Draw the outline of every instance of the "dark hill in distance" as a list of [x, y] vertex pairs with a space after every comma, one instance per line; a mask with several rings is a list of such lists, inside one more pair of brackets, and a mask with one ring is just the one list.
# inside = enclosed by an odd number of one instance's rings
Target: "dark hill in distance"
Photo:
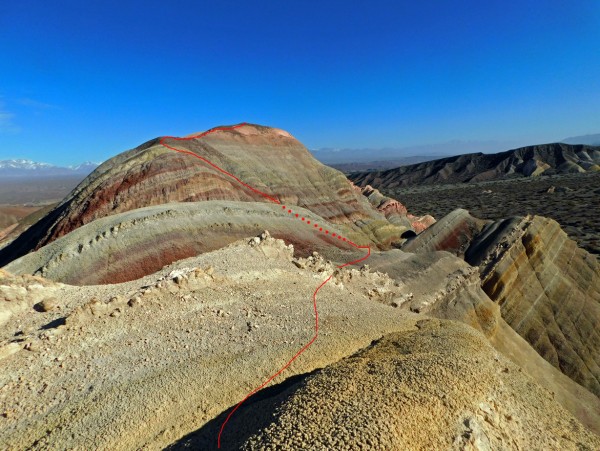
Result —
[[419, 185], [450, 184], [469, 182], [478, 182], [543, 175], [568, 174], [600, 171], [600, 147], [595, 146], [556, 143], [530, 146], [493, 154], [474, 153], [455, 156], [383, 171], [354, 173], [349, 178], [359, 186], [371, 185], [379, 189], [413, 186]]
[[[509, 148], [515, 148], [518, 144], [513, 141], [496, 141], [492, 140], [484, 141], [454, 139], [449, 141], [399, 147], [389, 147], [377, 148], [373, 147], [361, 148], [333, 148], [329, 147], [310, 150], [314, 157], [325, 164], [336, 167], [341, 164], [354, 163], [363, 163], [401, 161], [399, 165], [410, 164], [462, 154], [478, 152], [493, 153]], [[418, 158], [421, 161], [413, 161]]]

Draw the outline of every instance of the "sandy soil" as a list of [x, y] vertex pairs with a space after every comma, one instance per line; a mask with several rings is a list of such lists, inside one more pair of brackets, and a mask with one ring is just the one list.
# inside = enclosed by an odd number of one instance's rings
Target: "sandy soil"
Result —
[[49, 177], [19, 178], [11, 179], [4, 178], [0, 184], [0, 204], [9, 204], [13, 205], [22, 204], [43, 205], [49, 203], [54, 203], [59, 201], [63, 198], [85, 178], [80, 175], [72, 176]]
[[[3, 432], [0, 447], [9, 449], [46, 448], [157, 449], [194, 430], [234, 404], [286, 362], [314, 334], [312, 292], [335, 268], [318, 258], [297, 263], [307, 268], [301, 270], [292, 261], [291, 250], [282, 241], [267, 239], [265, 245], [245, 242], [180, 262], [144, 279], [117, 285], [78, 287], [54, 285], [41, 290], [28, 289], [38, 295], [30, 300], [32, 306], [45, 299], [57, 305], [48, 312], [24, 311], [13, 314], [1, 330], [0, 355], [5, 354], [0, 372], [0, 422]], [[359, 270], [343, 270], [319, 292], [320, 338], [275, 382], [331, 364], [387, 333], [414, 327], [415, 315], [369, 300], [368, 291], [391, 280]], [[170, 273], [178, 268], [196, 268], [179, 277]]]
[[[562, 408], [556, 408], [552, 395], [522, 375], [520, 369], [495, 351], [483, 337], [467, 326], [447, 321], [425, 320], [417, 322], [415, 329], [386, 336], [362, 351], [306, 378], [273, 399], [266, 409], [255, 406], [253, 411], [272, 416], [240, 445], [245, 450], [271, 449], [292, 450], [300, 449], [339, 450], [370, 449], [474, 449], [483, 450], [518, 449], [598, 449], [600, 438], [586, 431]], [[248, 408], [246, 422], [252, 414]]]
[[40, 209], [40, 206], [11, 205], [0, 205], [0, 229], [6, 228], [17, 223], [30, 214]]

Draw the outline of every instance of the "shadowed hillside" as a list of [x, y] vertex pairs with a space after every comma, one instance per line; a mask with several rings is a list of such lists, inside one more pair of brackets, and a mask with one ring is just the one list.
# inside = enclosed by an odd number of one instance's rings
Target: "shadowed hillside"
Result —
[[352, 174], [348, 177], [360, 186], [371, 185], [376, 188], [382, 190], [420, 185], [441, 184], [488, 181], [514, 177], [592, 172], [600, 171], [600, 147], [557, 143], [542, 145], [530, 146], [494, 154], [475, 153], [456, 156], [384, 171], [357, 173]]

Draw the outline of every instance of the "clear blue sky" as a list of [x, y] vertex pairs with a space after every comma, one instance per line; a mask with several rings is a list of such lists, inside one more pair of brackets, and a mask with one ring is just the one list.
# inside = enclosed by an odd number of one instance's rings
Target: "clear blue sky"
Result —
[[184, 135], [219, 125], [245, 121], [285, 128], [309, 147], [395, 147], [442, 142], [453, 139], [529, 143], [547, 142], [578, 134], [600, 133], [600, 2], [596, 0], [547, 0], [349, 1], [306, 0], [200, 1], [117, 1], [22, 0], [0, 2], [0, 159], [22, 157], [59, 164], [70, 164], [88, 160], [101, 161], [159, 135]]

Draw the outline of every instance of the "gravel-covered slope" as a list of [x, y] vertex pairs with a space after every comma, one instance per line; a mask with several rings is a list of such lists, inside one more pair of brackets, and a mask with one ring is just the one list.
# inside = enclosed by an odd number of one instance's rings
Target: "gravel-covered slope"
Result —
[[[237, 402], [287, 362], [314, 334], [313, 292], [336, 268], [318, 256], [293, 261], [291, 246], [265, 235], [179, 262], [145, 278], [122, 284], [79, 287], [43, 282], [30, 276], [3, 276], [0, 294], [9, 296], [8, 285], [14, 286], [14, 302], [26, 303], [25, 308], [14, 312], [0, 329], [0, 449], [158, 449], [207, 422]], [[274, 382], [323, 367], [357, 351], [383, 334], [413, 327], [416, 315], [372, 301], [367, 294], [375, 288], [392, 293], [401, 291], [389, 277], [349, 268], [335, 272], [334, 279], [318, 292], [320, 326], [318, 340]]]
[[586, 430], [566, 411], [558, 406], [551, 393], [536, 384], [521, 372], [520, 368], [495, 351], [483, 337], [467, 326], [447, 321], [423, 320], [417, 322], [414, 329], [388, 335], [356, 354], [317, 372], [284, 392], [265, 411], [256, 406], [253, 411], [274, 416], [255, 433], [243, 441], [242, 448], [248, 450], [271, 449], [289, 450], [304, 449], [334, 449], [339, 450], [372, 449], [472, 449], [485, 450], [508, 449], [599, 449], [600, 438]]

